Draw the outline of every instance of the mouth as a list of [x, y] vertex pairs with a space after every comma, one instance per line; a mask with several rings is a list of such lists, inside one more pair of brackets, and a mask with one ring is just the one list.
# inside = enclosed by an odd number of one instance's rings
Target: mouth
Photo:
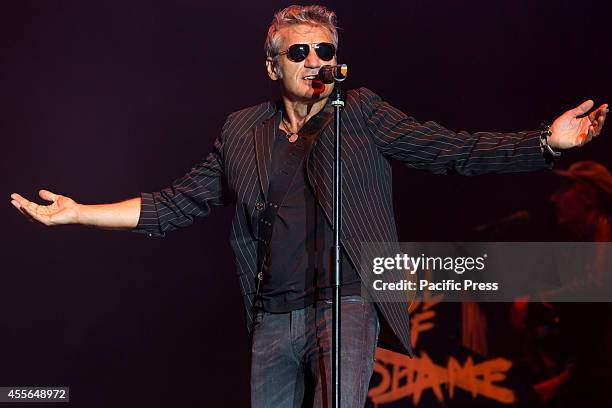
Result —
[[318, 79], [316, 79], [311, 82], [311, 85], [315, 93], [322, 93], [325, 89], [325, 85]]
[[318, 74], [312, 74], [310, 75], [304, 76], [303, 75], [302, 80], [307, 81], [307, 85], [312, 88], [315, 93], [315, 94], [319, 94], [323, 92], [325, 90], [325, 86], [318, 78]]

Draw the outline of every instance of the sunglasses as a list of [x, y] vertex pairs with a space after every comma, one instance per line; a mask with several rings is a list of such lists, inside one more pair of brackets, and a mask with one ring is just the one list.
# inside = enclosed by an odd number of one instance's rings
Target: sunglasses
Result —
[[302, 44], [293, 44], [288, 49], [273, 56], [274, 58], [278, 56], [286, 54], [289, 60], [296, 62], [304, 61], [308, 56], [310, 52], [310, 45], [312, 45], [318, 57], [324, 61], [329, 61], [333, 59], [336, 53], [336, 48], [332, 43], [320, 42], [322, 43]]

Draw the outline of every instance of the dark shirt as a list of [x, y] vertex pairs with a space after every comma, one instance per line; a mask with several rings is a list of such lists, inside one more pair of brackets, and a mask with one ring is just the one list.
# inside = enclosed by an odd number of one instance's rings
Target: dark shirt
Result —
[[[279, 209], [274, 224], [270, 247], [270, 253], [263, 270], [265, 278], [262, 285], [259, 304], [268, 312], [277, 313], [295, 310], [308, 306], [320, 299], [331, 299], [333, 278], [332, 262], [333, 232], [320, 205], [317, 204], [313, 191], [308, 181], [305, 163], [314, 140], [301, 135], [297, 143], [304, 143], [306, 153], [304, 160], [298, 168], [283, 202]], [[272, 179], [280, 169], [291, 146], [286, 134], [278, 128], [281, 113], [276, 116], [276, 131], [272, 154]], [[361, 285], [359, 277], [343, 249], [341, 295], [360, 295]]]

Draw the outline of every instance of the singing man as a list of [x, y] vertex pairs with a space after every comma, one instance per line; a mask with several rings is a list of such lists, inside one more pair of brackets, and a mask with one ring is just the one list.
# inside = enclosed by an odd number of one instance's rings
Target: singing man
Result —
[[[230, 113], [209, 155], [169, 187], [118, 203], [95, 205], [80, 204], [68, 197], [40, 189], [39, 196], [52, 204], [38, 205], [13, 192], [11, 202], [21, 213], [46, 225], [75, 224], [130, 230], [157, 237], [191, 224], [196, 217], [208, 216], [215, 207], [230, 205], [235, 209], [230, 236], [252, 344], [251, 397], [253, 407], [331, 406], [331, 302], [330, 261], [333, 239], [332, 210], [333, 125], [330, 121], [330, 95], [335, 84], [324, 84], [315, 77], [323, 65], [337, 66], [338, 37], [335, 14], [323, 6], [290, 6], [274, 14], [265, 42], [267, 76], [279, 85], [280, 99]], [[367, 302], [361, 295], [362, 266], [359, 251], [361, 242], [396, 242], [397, 236], [392, 203], [391, 159], [437, 174], [458, 173], [466, 175], [530, 171], [552, 167], [550, 157], [558, 150], [584, 145], [600, 133], [608, 110], [605, 104], [589, 113], [594, 103], [588, 100], [554, 120], [547, 129], [509, 133], [455, 133], [433, 122], [420, 123], [386, 103], [370, 89], [362, 88], [346, 92], [346, 104], [342, 114], [343, 189], [342, 194], [342, 263], [341, 308], [342, 312], [341, 393], [343, 407], [359, 407], [365, 405], [381, 320], [385, 319], [407, 352], [411, 354], [408, 309], [406, 303], [388, 302], [382, 294], [372, 293], [374, 302]]]

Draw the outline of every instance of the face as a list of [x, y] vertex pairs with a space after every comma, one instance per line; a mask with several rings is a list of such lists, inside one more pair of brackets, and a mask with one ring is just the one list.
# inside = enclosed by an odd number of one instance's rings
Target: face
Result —
[[273, 60], [268, 58], [266, 62], [268, 74], [272, 80], [279, 80], [283, 96], [292, 101], [302, 102], [306, 103], [323, 99], [329, 96], [333, 88], [333, 84], [326, 85], [317, 80], [308, 80], [303, 77], [316, 74], [323, 65], [337, 65], [336, 56], [330, 61], [323, 61], [317, 55], [312, 43], [328, 42], [333, 43], [331, 32], [323, 27], [308, 25], [296, 25], [282, 28], [279, 32], [281, 41], [279, 51], [284, 51], [294, 44], [310, 44], [310, 52], [306, 59], [300, 62], [291, 61], [286, 54], [277, 56]]
[[559, 190], [553, 194], [550, 198], [556, 210], [557, 221], [560, 226], [569, 230], [578, 237], [580, 237], [589, 224], [589, 217], [592, 210], [596, 193], [590, 188], [579, 183], [575, 183]]

